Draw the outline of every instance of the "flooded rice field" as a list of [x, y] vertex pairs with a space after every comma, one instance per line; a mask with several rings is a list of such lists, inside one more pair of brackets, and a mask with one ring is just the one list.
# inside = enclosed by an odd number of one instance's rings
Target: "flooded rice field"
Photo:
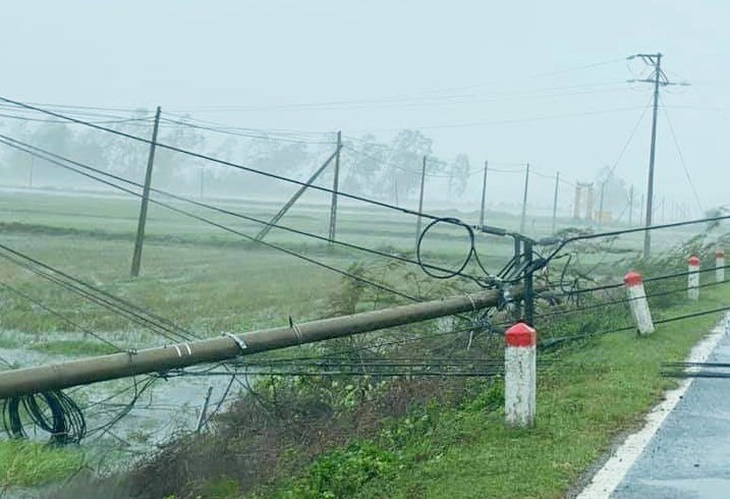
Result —
[[[174, 376], [154, 375], [108, 381], [64, 390], [81, 409], [86, 422], [87, 434], [80, 444], [91, 459], [112, 467], [119, 463], [128, 463], [130, 458], [136, 458], [154, 450], [157, 446], [185, 432], [195, 431], [200, 422], [204, 403], [210, 391], [208, 407], [203, 422], [207, 420], [211, 413], [225, 405], [223, 398], [230, 400], [240, 387], [227, 376]], [[2, 369], [28, 367], [52, 364], [98, 354], [84, 354], [56, 353], [60, 346], [79, 338], [78, 334], [55, 334], [53, 342], [44, 341], [36, 336], [12, 331], [3, 331], [0, 335], [0, 365]], [[39, 441], [49, 440], [49, 434], [29, 423], [24, 426], [29, 438]]]

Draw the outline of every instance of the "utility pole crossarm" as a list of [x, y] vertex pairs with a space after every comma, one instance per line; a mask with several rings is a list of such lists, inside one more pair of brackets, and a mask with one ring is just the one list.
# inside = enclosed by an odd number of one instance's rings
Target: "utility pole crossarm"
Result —
[[[162, 373], [199, 364], [223, 361], [246, 355], [394, 327], [496, 306], [502, 294], [494, 289], [472, 294], [338, 317], [236, 335], [226, 334], [220, 337], [141, 350], [135, 353], [120, 353], [69, 361], [64, 363], [11, 370], [0, 372], [0, 399], [61, 389], [149, 373]], [[517, 286], [508, 291], [513, 298], [518, 299], [523, 295], [522, 286]]]

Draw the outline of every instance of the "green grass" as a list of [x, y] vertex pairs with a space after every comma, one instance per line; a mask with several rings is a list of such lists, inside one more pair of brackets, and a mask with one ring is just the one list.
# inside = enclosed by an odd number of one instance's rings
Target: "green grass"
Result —
[[0, 490], [4, 489], [9, 486], [30, 486], [46, 484], [66, 477], [78, 471], [83, 464], [83, 457], [81, 453], [75, 450], [66, 448], [56, 448], [25, 441], [0, 441]]
[[118, 349], [104, 343], [79, 340], [63, 340], [55, 342], [37, 343], [29, 345], [28, 348], [44, 352], [48, 354], [57, 355], [79, 355], [81, 356], [104, 355], [118, 352]]
[[[275, 251], [244, 244], [240, 237], [151, 206], [140, 279], [128, 278], [138, 204], [136, 200], [49, 196], [25, 193], [4, 195], [1, 200], [3, 243], [157, 313], [202, 336], [219, 335], [221, 331], [245, 331], [287, 324], [288, 317], [299, 322], [328, 316], [331, 296], [342, 280], [339, 275]], [[682, 359], [691, 344], [709, 329], [711, 317], [659, 327], [654, 337], [639, 340], [628, 334], [609, 336], [562, 351], [560, 369], [540, 373], [538, 428], [529, 432], [506, 431], [499, 413], [485, 411], [479, 400], [465, 408], [431, 413], [419, 432], [400, 449], [384, 449], [388, 465], [398, 466], [396, 473], [365, 482], [361, 496], [558, 497], [607, 446], [613, 434], [637, 424], [642, 413], [661, 396], [661, 390], [672, 383], [658, 376], [659, 362]], [[59, 357], [108, 353], [109, 347], [34, 304], [1, 288], [0, 347], [26, 347]], [[30, 274], [3, 260], [0, 264], [2, 280], [122, 348], [158, 345], [168, 342], [133, 323]], [[0, 441], [0, 474], [4, 484], [29, 485], [50, 481], [72, 473], [82, 461], [77, 453], [29, 444]], [[388, 214], [380, 210], [343, 207], [338, 218], [341, 239], [371, 247], [413, 252], [416, 226], [412, 217]], [[329, 250], [323, 244], [274, 229], [268, 239], [344, 270], [363, 255], [351, 251]], [[281, 221], [286, 225], [327, 235], [327, 206], [298, 206]], [[482, 262], [493, 272], [505, 264], [512, 251], [510, 239], [491, 238], [478, 242]], [[465, 248], [443, 232], [426, 247], [440, 262], [459, 260]], [[395, 271], [383, 265], [383, 259], [363, 259], [377, 279], [404, 291], [408, 286], [402, 268]], [[278, 210], [278, 203], [226, 202], [224, 206], [266, 220]], [[260, 226], [215, 215], [210, 218], [254, 235]], [[487, 224], [515, 228], [519, 217], [489, 213]], [[682, 240], [677, 231], [655, 238], [659, 244]], [[717, 289], [701, 300], [707, 307], [721, 296]], [[545, 234], [550, 221], [539, 217], [536, 231]], [[535, 469], [534, 479], [524, 480], [518, 468]], [[583, 255], [586, 261], [602, 259], [601, 255]], [[640, 236], [632, 237], [630, 243], [640, 248]], [[482, 400], [493, 400], [495, 395], [489, 391]], [[466, 219], [475, 220], [473, 212]]]
[[[515, 430], [504, 427], [502, 410], [488, 411], [478, 400], [462, 409], [439, 411], [430, 419], [433, 423], [396, 450], [400, 456], [397, 473], [388, 474], [385, 479], [373, 478], [359, 493], [359, 497], [447, 497], [456, 498], [477, 497], [554, 498], [563, 497], [581, 475], [608, 449], [614, 437], [640, 425], [647, 410], [661, 400], [663, 391], [676, 385], [676, 381], [660, 376], [661, 363], [684, 359], [691, 347], [709, 331], [720, 315], [713, 315], [659, 325], [654, 335], [640, 339], [632, 333], [615, 333], [568, 347], [558, 354], [558, 362], [538, 371], [537, 426], [530, 430]], [[672, 316], [726, 305], [730, 297], [730, 289], [726, 287], [705, 293], [699, 304], [684, 304], [665, 311]]]

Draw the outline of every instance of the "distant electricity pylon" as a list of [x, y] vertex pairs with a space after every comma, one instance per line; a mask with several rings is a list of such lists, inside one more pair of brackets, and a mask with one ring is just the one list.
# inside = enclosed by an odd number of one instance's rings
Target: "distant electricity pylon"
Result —
[[[678, 85], [687, 86], [690, 84], [685, 82], [676, 83], [670, 82], [666, 75], [661, 69], [661, 59], [663, 55], [660, 52], [655, 54], [636, 54], [628, 57], [627, 59], [641, 58], [646, 64], [654, 68], [653, 75], [649, 78], [628, 80], [628, 82], [644, 82], [654, 84], [653, 109], [653, 115], [651, 139], [648, 182], [646, 206], [646, 219], [645, 226], [649, 228], [652, 224], [654, 172], [657, 116], [659, 89], [660, 86]], [[644, 233], [644, 256], [649, 257], [651, 249], [651, 231], [647, 230]]]

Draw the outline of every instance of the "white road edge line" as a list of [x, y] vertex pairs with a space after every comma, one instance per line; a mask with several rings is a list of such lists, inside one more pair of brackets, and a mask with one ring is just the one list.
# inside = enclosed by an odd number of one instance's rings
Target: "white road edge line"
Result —
[[[668, 415], [679, 402], [692, 382], [692, 378], [687, 378], [675, 389], [665, 392], [665, 399], [647, 415], [645, 426], [636, 433], [629, 435], [604, 465], [593, 477], [588, 485], [578, 494], [577, 499], [596, 499], [609, 497], [641, 454]], [[694, 346], [687, 359], [688, 362], [704, 362], [730, 328], [730, 314], [727, 314], [705, 339]]]

